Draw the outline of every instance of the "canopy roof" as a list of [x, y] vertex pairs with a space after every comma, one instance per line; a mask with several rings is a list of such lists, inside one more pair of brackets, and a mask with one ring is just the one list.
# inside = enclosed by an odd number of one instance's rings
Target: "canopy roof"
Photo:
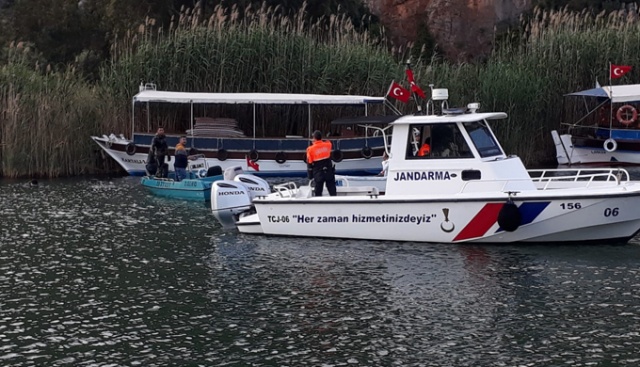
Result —
[[573, 93], [567, 94], [567, 96], [576, 96], [593, 97], [610, 99], [614, 103], [620, 103], [640, 101], [640, 84], [636, 84], [634, 85], [626, 85], [604, 86]]
[[388, 124], [392, 122], [401, 117], [402, 116], [396, 115], [385, 115], [383, 116], [360, 116], [356, 117], [340, 118], [332, 121], [330, 125], [347, 125], [362, 124], [366, 125], [375, 124]]
[[244, 104], [280, 104], [284, 105], [299, 104], [314, 104], [319, 105], [323, 104], [340, 105], [379, 104], [384, 103], [385, 97], [377, 97], [350, 95], [330, 95], [308, 94], [289, 94], [267, 93], [197, 93], [144, 90], [133, 97], [133, 103], [142, 102], [191, 103]]

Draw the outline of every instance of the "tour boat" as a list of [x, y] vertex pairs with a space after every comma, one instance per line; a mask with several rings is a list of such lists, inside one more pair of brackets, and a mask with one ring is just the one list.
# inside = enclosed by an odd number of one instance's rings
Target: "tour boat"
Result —
[[584, 114], [578, 114], [579, 120], [575, 122], [561, 124], [561, 129], [552, 131], [558, 164], [563, 165], [584, 164], [607, 165], [640, 164], [640, 124], [638, 120], [638, 109], [640, 102], [640, 84], [632, 85], [600, 86], [596, 88], [573, 93], [566, 95], [571, 97], [578, 102], [572, 110], [584, 109]]
[[[519, 157], [505, 154], [489, 124], [508, 118], [504, 112], [479, 112], [477, 103], [469, 104], [466, 108], [449, 109], [446, 103], [447, 90], [433, 90], [432, 104], [441, 101], [441, 108], [435, 108], [423, 115], [398, 116], [391, 124], [393, 134], [388, 152], [389, 163], [384, 196], [373, 186], [346, 186], [337, 188], [338, 195], [314, 197], [311, 185], [298, 185], [292, 182], [275, 185], [271, 193], [259, 184], [257, 176], [251, 184], [236, 179], [213, 182], [211, 204], [214, 215], [222, 225], [235, 227], [242, 233], [291, 236], [444, 243], [507, 243], [628, 242], [640, 229], [640, 182], [631, 181], [627, 171], [619, 168], [605, 168], [527, 170]], [[430, 154], [417, 157], [418, 148], [426, 141], [431, 141]], [[262, 192], [256, 193], [255, 187], [262, 187]]]
[[[373, 112], [384, 115], [400, 113], [383, 97], [348, 95], [289, 94], [265, 93], [197, 93], [158, 91], [153, 84], [140, 85], [139, 93], [133, 97], [131, 138], [114, 134], [90, 137], [130, 175], [143, 175], [148, 152], [157, 127], [160, 123], [164, 124], [171, 156], [181, 134], [187, 136], [189, 147], [206, 156], [209, 166], [219, 165], [224, 169], [241, 165], [245, 171], [254, 173], [259, 176], [306, 176], [306, 149], [310, 144], [309, 138], [314, 130], [322, 130], [333, 145], [332, 158], [336, 165], [336, 173], [350, 175], [374, 175], [379, 172], [384, 148], [383, 136], [366, 124], [354, 123], [350, 126], [329, 125], [334, 118], [362, 114], [370, 117]], [[182, 126], [187, 130], [170, 131], [176, 120], [188, 121]], [[167, 106], [177, 106], [179, 111], [167, 117]], [[169, 170], [173, 172], [173, 160], [169, 162]], [[285, 130], [289, 132], [277, 136], [272, 135]], [[319, 121], [325, 117], [332, 119]], [[312, 117], [318, 118], [317, 123]]]

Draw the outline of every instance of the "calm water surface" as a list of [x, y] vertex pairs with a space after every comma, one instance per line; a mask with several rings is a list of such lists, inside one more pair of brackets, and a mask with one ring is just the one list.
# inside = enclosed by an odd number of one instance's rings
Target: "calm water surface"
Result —
[[0, 366], [615, 366], [640, 365], [640, 239], [622, 246], [466, 246], [246, 236], [220, 229], [206, 206], [150, 196], [138, 185], [138, 178], [45, 180], [35, 189], [21, 181], [0, 181]]

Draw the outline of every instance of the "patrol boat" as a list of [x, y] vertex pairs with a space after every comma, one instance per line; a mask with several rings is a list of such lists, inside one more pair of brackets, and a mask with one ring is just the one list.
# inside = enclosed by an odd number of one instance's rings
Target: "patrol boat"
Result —
[[[393, 133], [388, 153], [389, 163], [384, 196], [374, 186], [354, 186], [338, 187], [338, 196], [314, 197], [310, 185], [297, 185], [292, 182], [273, 186], [273, 192], [253, 195], [249, 186], [237, 181], [218, 181], [213, 183], [211, 203], [214, 215], [222, 224], [235, 226], [242, 233], [295, 236], [443, 243], [481, 243], [628, 242], [640, 229], [640, 182], [631, 181], [627, 170], [610, 168], [527, 170], [519, 157], [505, 154], [490, 126], [494, 122], [508, 118], [504, 112], [478, 112], [479, 104], [474, 103], [460, 109], [448, 109], [446, 90], [433, 90], [432, 107], [425, 115], [400, 116], [391, 123]], [[417, 150], [426, 140], [431, 144], [430, 154], [417, 157]]]

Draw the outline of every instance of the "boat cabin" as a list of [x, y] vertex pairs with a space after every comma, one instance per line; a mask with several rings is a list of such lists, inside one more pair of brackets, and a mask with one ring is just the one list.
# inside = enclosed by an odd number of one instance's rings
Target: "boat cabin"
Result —
[[391, 147], [389, 153], [389, 164], [386, 187], [386, 195], [399, 195], [421, 193], [444, 195], [485, 191], [507, 191], [536, 190], [524, 165], [518, 157], [506, 155], [488, 124], [492, 120], [504, 119], [508, 116], [503, 112], [483, 113], [476, 112], [478, 104], [473, 104], [467, 109], [444, 110], [441, 115], [422, 115], [404, 116], [395, 120], [392, 124], [393, 132]]

